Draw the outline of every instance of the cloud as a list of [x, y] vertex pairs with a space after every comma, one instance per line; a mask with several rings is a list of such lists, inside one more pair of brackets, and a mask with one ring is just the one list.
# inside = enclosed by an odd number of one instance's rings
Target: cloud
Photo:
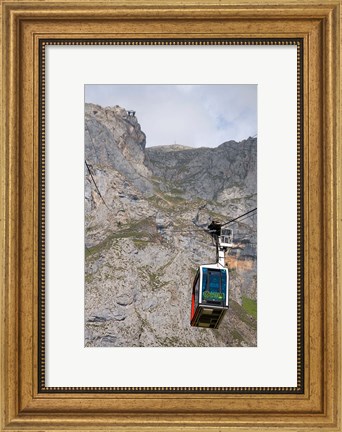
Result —
[[257, 130], [257, 85], [85, 85], [85, 101], [105, 106], [111, 106], [118, 105], [127, 109], [135, 110], [139, 122], [147, 137], [147, 146], [165, 145], [174, 143], [196, 147], [215, 147], [228, 140], [240, 141], [256, 134]]

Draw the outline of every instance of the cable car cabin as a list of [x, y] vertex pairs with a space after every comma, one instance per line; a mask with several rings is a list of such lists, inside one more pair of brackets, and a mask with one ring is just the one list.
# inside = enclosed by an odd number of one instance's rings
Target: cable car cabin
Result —
[[210, 328], [218, 328], [219, 325], [228, 307], [228, 298], [229, 276], [228, 269], [217, 263], [215, 264], [201, 265], [198, 270], [194, 281], [192, 293], [191, 322], [191, 326]]

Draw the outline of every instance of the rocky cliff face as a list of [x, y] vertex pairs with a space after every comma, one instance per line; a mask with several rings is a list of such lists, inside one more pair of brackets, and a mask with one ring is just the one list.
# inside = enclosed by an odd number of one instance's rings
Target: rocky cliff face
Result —
[[146, 164], [154, 175], [161, 180], [160, 188], [168, 192], [172, 183], [172, 187], [181, 189], [184, 196], [189, 199], [198, 198], [208, 201], [216, 201], [224, 204], [233, 198], [237, 197], [246, 199], [256, 193], [256, 139], [250, 138], [240, 143], [233, 141], [226, 142], [215, 148], [197, 148], [193, 149], [170, 146], [153, 147], [146, 149]]
[[191, 148], [179, 146], [166, 146], [145, 148], [145, 137], [135, 116], [129, 116], [125, 109], [119, 107], [103, 108], [97, 105], [86, 104], [85, 119], [85, 235], [86, 251], [85, 274], [85, 346], [256, 346], [256, 217], [246, 219], [233, 225], [235, 240], [240, 247], [231, 250], [227, 257], [231, 277], [230, 308], [218, 330], [194, 328], [189, 325], [192, 281], [197, 265], [215, 261], [215, 250], [208, 235], [201, 229], [214, 219], [226, 221], [256, 207], [256, 139], [250, 138], [240, 143], [228, 141], [216, 148]]

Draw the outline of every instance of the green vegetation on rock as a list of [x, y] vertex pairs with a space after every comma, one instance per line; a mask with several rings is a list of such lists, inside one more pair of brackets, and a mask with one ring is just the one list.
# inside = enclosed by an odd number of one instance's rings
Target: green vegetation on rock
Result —
[[232, 338], [240, 343], [244, 341], [244, 339], [240, 333], [236, 330], [234, 330], [236, 329], [232, 330], [231, 334]]
[[246, 297], [242, 297], [242, 306], [247, 313], [251, 316], [256, 319], [257, 317], [257, 302], [254, 300]]
[[231, 299], [229, 305], [231, 310], [235, 313], [240, 320], [246, 324], [251, 327], [256, 328], [256, 322], [255, 318], [248, 313], [241, 305], [235, 301]]

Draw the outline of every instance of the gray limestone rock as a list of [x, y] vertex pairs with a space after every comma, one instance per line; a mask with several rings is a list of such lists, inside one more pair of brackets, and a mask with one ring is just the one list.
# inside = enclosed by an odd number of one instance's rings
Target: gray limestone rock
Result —
[[190, 327], [190, 311], [192, 282], [197, 265], [215, 262], [215, 249], [208, 234], [203, 230], [212, 220], [227, 221], [255, 207], [257, 203], [256, 169], [257, 165], [257, 139], [249, 138], [241, 142], [228, 141], [216, 148], [191, 148], [177, 145], [145, 148], [146, 138], [135, 116], [129, 116], [125, 109], [117, 106], [104, 108], [93, 104], [86, 104], [85, 115], [85, 177], [85, 341], [86, 347], [101, 346], [197, 346], [256, 346], [257, 252], [256, 215], [232, 225], [236, 247], [228, 252], [226, 261], [230, 271], [230, 308], [217, 331]]

